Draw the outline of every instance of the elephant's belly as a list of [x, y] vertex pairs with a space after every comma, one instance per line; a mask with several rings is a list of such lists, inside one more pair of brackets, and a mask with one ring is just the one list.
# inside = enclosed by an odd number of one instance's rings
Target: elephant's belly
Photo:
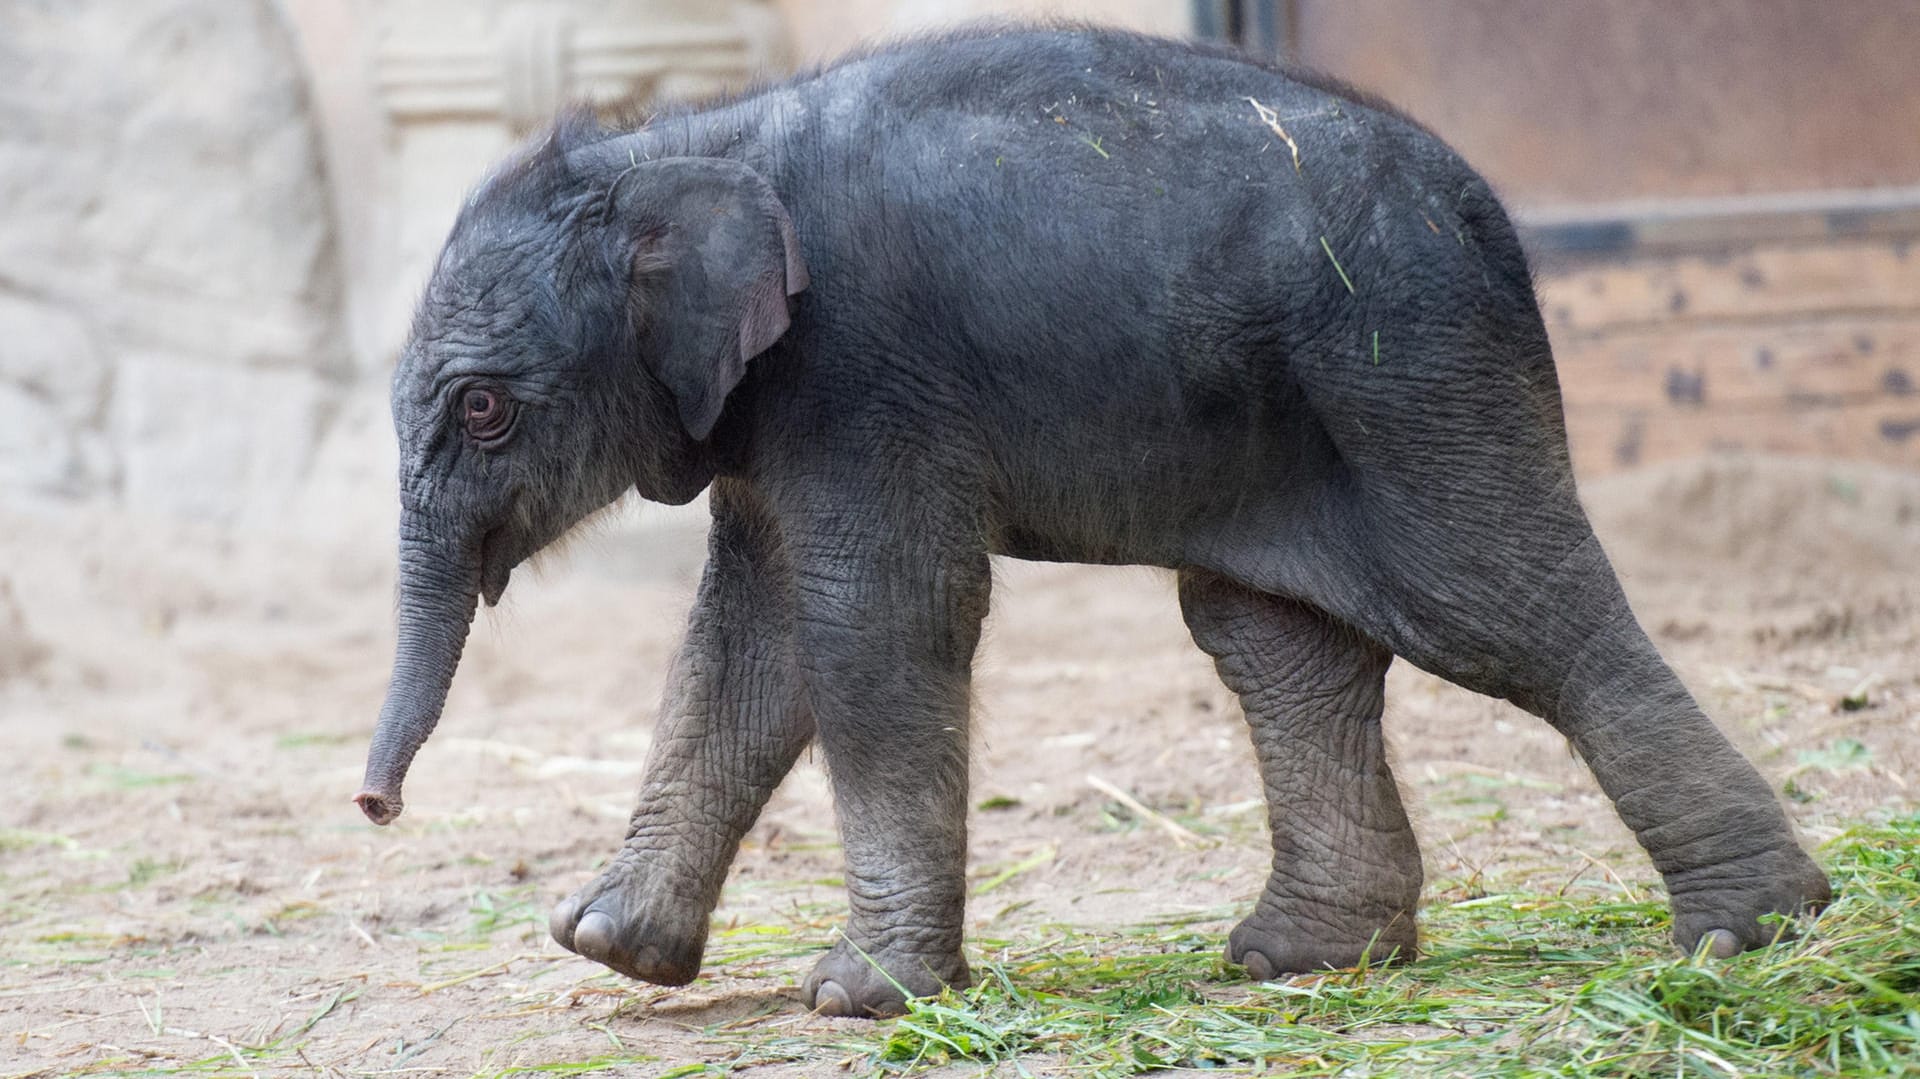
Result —
[[1225, 547], [1253, 554], [1261, 547], [1292, 544], [1335, 504], [1339, 467], [1325, 447], [1298, 437], [1273, 437], [1273, 432], [1195, 432], [1182, 448], [1160, 440], [1154, 452], [1103, 452], [1014, 475], [996, 495], [988, 523], [991, 548], [996, 554], [1041, 561], [1177, 567], [1202, 564]]
[[1222, 476], [1195, 482], [1186, 477], [1101, 475], [1096, 468], [1071, 476], [1068, 482], [1031, 489], [1025, 498], [1001, 499], [990, 521], [990, 545], [994, 553], [1030, 560], [1115, 565], [1152, 565], [1174, 567], [1186, 564], [1186, 552], [1196, 536], [1210, 532], [1219, 519], [1262, 510], [1248, 509], [1260, 496], [1242, 492], [1244, 476]]

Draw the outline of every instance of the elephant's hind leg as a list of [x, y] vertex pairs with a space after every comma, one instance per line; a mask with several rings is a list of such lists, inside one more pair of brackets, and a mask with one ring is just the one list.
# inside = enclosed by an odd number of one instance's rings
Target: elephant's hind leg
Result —
[[1254, 911], [1230, 935], [1228, 958], [1262, 980], [1278, 975], [1396, 958], [1407, 961], [1416, 955], [1415, 909], [1422, 884], [1422, 865], [1415, 838], [1386, 759], [1381, 729], [1385, 673], [1393, 657], [1384, 648], [1311, 606], [1253, 590], [1211, 573], [1183, 571], [1179, 591], [1182, 610], [1195, 642], [1213, 658], [1224, 683], [1238, 695], [1247, 718], [1262, 775], [1273, 845], [1272, 873]]
[[1507, 699], [1543, 717], [1568, 738], [1665, 879], [1672, 905], [1674, 940], [1687, 951], [1705, 944], [1721, 955], [1768, 944], [1781, 931], [1770, 916], [1816, 911], [1831, 898], [1828, 879], [1795, 841], [1791, 825], [1767, 782], [1706, 716], [1639, 626], [1599, 544], [1572, 507], [1560, 511], [1560, 525], [1542, 508], [1522, 527], [1486, 528], [1461, 509], [1453, 521], [1386, 546], [1386, 552], [1419, 551], [1417, 565], [1395, 556], [1380, 559], [1385, 572], [1353, 590], [1355, 618], [1410, 662], [1476, 691]]

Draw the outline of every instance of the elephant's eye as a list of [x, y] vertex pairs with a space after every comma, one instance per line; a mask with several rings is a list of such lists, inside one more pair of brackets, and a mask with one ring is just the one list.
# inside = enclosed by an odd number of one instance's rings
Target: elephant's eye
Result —
[[465, 391], [462, 398], [464, 424], [470, 436], [483, 443], [496, 441], [508, 434], [512, 421], [512, 400], [497, 390], [476, 386]]

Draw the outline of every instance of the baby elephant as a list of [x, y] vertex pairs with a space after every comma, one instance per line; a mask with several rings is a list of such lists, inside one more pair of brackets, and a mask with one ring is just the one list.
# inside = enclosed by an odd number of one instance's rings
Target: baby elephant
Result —
[[698, 973], [711, 911], [742, 836], [803, 749], [817, 737], [831, 771], [851, 905], [846, 933], [806, 979], [804, 999], [829, 1015], [884, 1015], [970, 976], [963, 956], [970, 670], [989, 597], [989, 556], [1172, 568], [1191, 635], [1242, 701], [1264, 780], [1275, 857], [1262, 897], [1231, 935], [1228, 956], [1260, 978], [1415, 952], [1422, 860], [1382, 747], [1383, 677], [1393, 657], [1537, 713], [1570, 739], [1666, 880], [1677, 944], [1727, 954], [1770, 941], [1768, 916], [1817, 908], [1830, 894], [1764, 780], [1705, 717], [1638, 626], [1574, 492], [1555, 370], [1521, 246], [1489, 186], [1437, 138], [1387, 106], [1220, 51], [1102, 30], [996, 28], [880, 48], [792, 82], [623, 132], [574, 114], [484, 182], [465, 205], [432, 274], [393, 385], [402, 499], [398, 652], [358, 803], [377, 824], [398, 816], [405, 770], [437, 721], [479, 598], [496, 603], [516, 565], [628, 490], [673, 505], [710, 494], [710, 554], [626, 841], [603, 875], [553, 910], [551, 931], [561, 945], [637, 979], [680, 985]]

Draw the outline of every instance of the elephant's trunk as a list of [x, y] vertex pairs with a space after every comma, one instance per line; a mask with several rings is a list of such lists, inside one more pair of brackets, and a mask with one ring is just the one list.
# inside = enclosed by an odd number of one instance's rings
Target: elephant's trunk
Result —
[[401, 789], [413, 758], [438, 721], [476, 609], [479, 580], [479, 557], [422, 537], [418, 522], [408, 521], [402, 531], [396, 653], [391, 680], [370, 748], [362, 788], [354, 800], [373, 823], [385, 826], [399, 816], [404, 806]]

